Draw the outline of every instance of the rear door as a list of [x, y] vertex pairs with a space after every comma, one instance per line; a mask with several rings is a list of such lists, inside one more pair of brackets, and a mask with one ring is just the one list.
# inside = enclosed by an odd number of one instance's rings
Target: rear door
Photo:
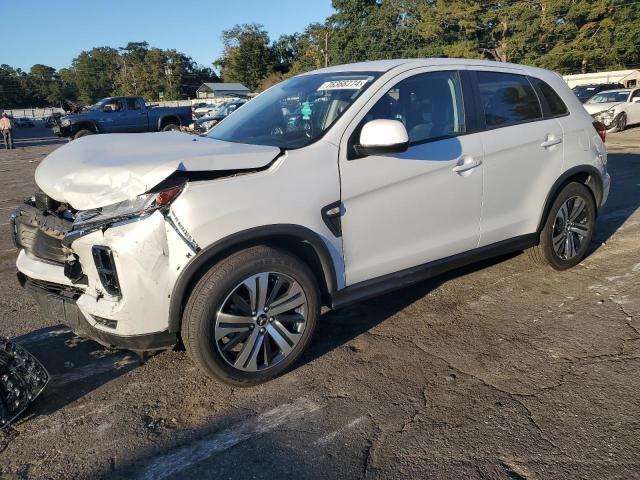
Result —
[[544, 118], [540, 99], [526, 74], [510, 73], [497, 69], [477, 67], [473, 73], [481, 115], [480, 121], [485, 124], [482, 139], [484, 150], [484, 191], [482, 211], [480, 246], [489, 245], [536, 231], [545, 199], [563, 167], [563, 146], [564, 136], [561, 124], [554, 118]]
[[[479, 238], [479, 224], [482, 201], [482, 143], [479, 133], [473, 133], [467, 124], [461, 72], [454, 70], [420, 68], [401, 74], [380, 89], [347, 129], [340, 145], [341, 196], [344, 212], [341, 220], [347, 286], [356, 283], [440, 259], [475, 248]], [[358, 158], [353, 156], [353, 141], [357, 142], [363, 124], [373, 119], [390, 119], [402, 121], [409, 135], [410, 145], [405, 153], [369, 156]]]
[[147, 131], [148, 127], [147, 115], [145, 107], [140, 98], [134, 97], [126, 98], [126, 107], [127, 105], [125, 120], [128, 127], [127, 132], [143, 132]]

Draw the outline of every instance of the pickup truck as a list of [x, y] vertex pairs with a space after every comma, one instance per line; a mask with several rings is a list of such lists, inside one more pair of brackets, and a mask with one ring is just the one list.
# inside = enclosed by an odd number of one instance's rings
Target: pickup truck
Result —
[[158, 107], [146, 105], [144, 99], [138, 96], [107, 97], [92, 106], [59, 118], [53, 130], [56, 135], [73, 139], [92, 134], [115, 133], [131, 133], [176, 130], [183, 126], [188, 126], [192, 120], [192, 114], [191, 107]]

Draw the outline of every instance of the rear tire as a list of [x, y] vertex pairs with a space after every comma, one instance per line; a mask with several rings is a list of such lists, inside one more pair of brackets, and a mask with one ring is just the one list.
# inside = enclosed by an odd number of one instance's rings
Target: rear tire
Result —
[[557, 196], [550, 209], [540, 236], [539, 244], [527, 250], [528, 257], [535, 265], [547, 264], [557, 270], [564, 270], [572, 267], [581, 262], [586, 254], [593, 235], [596, 215], [596, 208], [593, 196], [587, 187], [581, 183], [571, 182], [564, 187]]
[[188, 300], [183, 317], [181, 332], [184, 345], [191, 359], [211, 376], [238, 386], [249, 386], [265, 382], [282, 374], [296, 362], [311, 340], [320, 314], [319, 292], [313, 273], [302, 261], [284, 251], [265, 246], [255, 246], [236, 253], [212, 267], [197, 283]]
[[180, 130], [180, 127], [178, 125], [174, 124], [169, 124], [165, 126], [162, 129], [163, 132], [170, 131], [175, 131]]
[[85, 129], [81, 129], [75, 134], [73, 138], [76, 139], [80, 138], [84, 136], [90, 135], [94, 135], [95, 133], [95, 132]]

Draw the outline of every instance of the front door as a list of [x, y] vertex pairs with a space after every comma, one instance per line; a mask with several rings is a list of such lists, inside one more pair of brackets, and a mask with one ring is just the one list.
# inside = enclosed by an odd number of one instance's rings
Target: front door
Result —
[[[343, 245], [347, 286], [353, 284], [470, 250], [478, 245], [483, 186], [482, 175], [482, 145], [479, 133], [467, 134], [463, 97], [459, 72], [422, 69], [402, 74], [379, 91], [353, 121], [342, 141], [340, 151], [341, 195], [344, 211], [342, 218]], [[403, 122], [409, 135], [410, 145], [407, 151], [400, 154], [378, 155], [352, 159], [350, 147], [365, 122], [376, 119], [394, 119]]]
[[114, 98], [102, 105], [103, 112], [98, 116], [98, 122], [101, 133], [117, 133], [126, 131], [126, 127], [125, 118], [126, 114], [125, 109], [124, 99], [120, 98]]
[[627, 124], [633, 124], [640, 123], [640, 89], [636, 89], [632, 91], [630, 96], [629, 103], [627, 108], [629, 113], [628, 117]]

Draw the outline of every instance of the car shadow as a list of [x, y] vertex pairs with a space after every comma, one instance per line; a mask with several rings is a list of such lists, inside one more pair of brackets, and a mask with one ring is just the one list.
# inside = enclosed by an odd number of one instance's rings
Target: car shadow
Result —
[[[58, 137], [54, 135], [51, 129], [37, 126], [30, 128], [13, 128], [13, 138], [14, 148], [24, 148], [38, 146], [44, 146], [60, 144], [61, 145], [67, 143], [67, 140]], [[4, 148], [3, 143], [1, 148]]]
[[53, 327], [43, 328], [12, 339], [15, 342], [23, 346], [40, 361], [50, 374], [50, 381], [41, 394], [29, 408], [25, 414], [29, 417], [51, 414], [108, 382], [130, 371], [140, 365], [140, 357], [134, 353], [109, 349], [91, 341], [76, 336], [65, 326], [60, 325]]
[[622, 226], [627, 220], [640, 206], [640, 154], [630, 153], [608, 153], [608, 170], [611, 176], [611, 183], [609, 196], [606, 204], [598, 218], [589, 254], [597, 250], [602, 244], [607, 242]]

